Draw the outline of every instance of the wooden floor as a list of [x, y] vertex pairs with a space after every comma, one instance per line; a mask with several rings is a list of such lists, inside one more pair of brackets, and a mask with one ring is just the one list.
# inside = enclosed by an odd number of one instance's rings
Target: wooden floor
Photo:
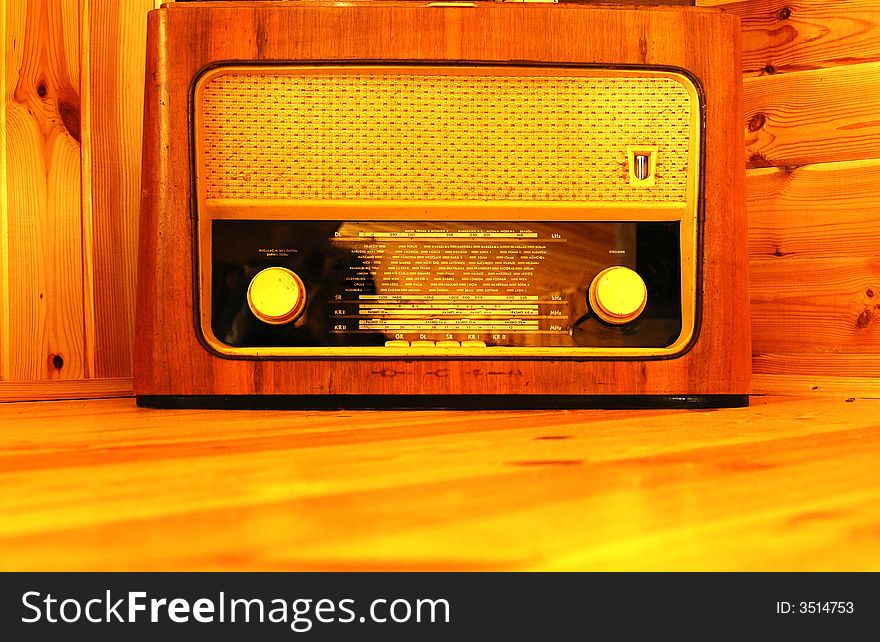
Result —
[[136, 408], [132, 399], [0, 404], [0, 570], [267, 570], [271, 569], [684, 570], [880, 570], [880, 399], [754, 397], [750, 408], [712, 411], [273, 412], [237, 411], [161, 411]]

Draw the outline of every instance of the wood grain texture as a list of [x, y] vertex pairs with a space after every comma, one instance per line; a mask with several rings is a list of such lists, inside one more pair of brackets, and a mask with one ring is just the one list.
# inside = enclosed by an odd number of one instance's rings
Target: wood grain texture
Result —
[[96, 398], [129, 397], [133, 394], [132, 382], [131, 378], [106, 379], [92, 379], [78, 380], [59, 380], [32, 382], [24, 381], [0, 381], [0, 402], [8, 402], [38, 400], [76, 399]]
[[831, 2], [824, 0], [752, 0], [737, 2], [726, 0], [698, 0], [697, 5], [719, 7], [742, 18], [743, 58], [743, 70], [746, 75], [763, 75], [876, 61], [880, 60], [880, 2], [876, 0], [838, 0]]
[[[749, 386], [748, 323], [744, 272], [746, 236], [741, 197], [740, 157], [730, 156], [729, 149], [740, 149], [737, 20], [713, 11], [675, 9], [630, 11], [573, 7], [488, 5], [467, 13], [414, 7], [372, 6], [368, 7], [246, 6], [232, 3], [218, 9], [196, 4], [176, 5], [151, 14], [154, 50], [148, 53], [150, 89], [146, 129], [160, 134], [145, 141], [144, 199], [141, 232], [137, 355], [135, 361], [135, 388], [138, 395], [250, 394], [271, 393], [326, 394], [330, 393], [491, 394], [570, 393], [743, 394]], [[677, 359], [646, 362], [336, 361], [238, 361], [213, 357], [198, 341], [193, 330], [192, 240], [187, 98], [192, 79], [205, 65], [218, 60], [439, 59], [455, 60], [522, 60], [674, 65], [691, 70], [701, 79], [707, 98], [708, 129], [705, 180], [713, 189], [707, 191], [702, 270], [702, 293], [716, 305], [703, 317], [699, 340], [691, 351]], [[155, 44], [164, 37], [168, 43], [187, 42], [186, 50], [175, 48], [172, 67], [170, 53]], [[678, 43], [698, 41], [718, 46], [710, 52]], [[295, 41], [278, 35], [293, 32], [310, 34]], [[568, 34], [566, 38], [546, 40], [547, 32]], [[486, 40], [485, 33], [518, 35]], [[599, 40], [588, 36], [592, 33], [618, 34]], [[241, 38], [241, 30], [266, 37]]]
[[880, 313], [880, 257], [866, 258], [844, 258], [810, 259], [783, 258], [750, 261], [754, 352], [757, 356], [763, 353], [837, 353], [875, 355], [880, 351]]
[[90, 148], [91, 210], [88, 214], [93, 234], [90, 245], [85, 249], [93, 266], [94, 342], [94, 376], [98, 378], [127, 377], [131, 375], [137, 242], [137, 224], [140, 200], [141, 153], [144, 74], [146, 47], [146, 12], [155, 6], [154, 0], [89, 0], [90, 116], [91, 144]]
[[839, 398], [760, 398], [748, 409], [717, 411], [612, 411], [331, 413], [167, 411], [136, 409], [131, 400], [0, 405], [0, 490], [0, 570], [553, 570], [735, 570], [739, 571], [880, 570], [877, 469], [880, 465], [879, 401]]
[[795, 168], [773, 168], [749, 170], [747, 174], [747, 207], [749, 219], [749, 252], [752, 259], [777, 258], [806, 259], [877, 256], [880, 237], [880, 183], [880, 158], [871, 160], [811, 165]]
[[839, 67], [756, 78], [744, 78], [747, 167], [753, 168], [772, 166], [780, 167], [825, 162], [876, 158], [880, 147], [880, 91], [880, 63], [866, 63]]
[[[3, 188], [0, 200], [0, 381], [14, 383], [4, 387], [4, 399], [17, 390], [27, 398], [40, 395], [39, 381], [100, 379], [95, 385], [75, 385], [70, 389], [116, 393], [125, 386], [105, 386], [106, 378], [129, 379], [134, 316], [134, 271], [139, 193], [141, 133], [146, 12], [158, 4], [152, 1], [118, 3], [61, 1], [4, 3], [2, 16], [4, 51], [0, 143], [0, 178]], [[64, 385], [45, 388], [46, 398], [56, 398]]]
[[[113, 243], [121, 239], [119, 248], [130, 248], [133, 219], [130, 196], [141, 160], [131, 147], [140, 107], [133, 96], [144, 44], [134, 36], [150, 3], [130, 0], [118, 11], [101, 0], [86, 2], [6, 2], [0, 18], [5, 55], [0, 81], [0, 264], [0, 380], [59, 377], [46, 358], [57, 348], [65, 360], [60, 377], [95, 376], [96, 359], [107, 374], [125, 368], [125, 342], [113, 334], [129, 332], [133, 312], [127, 305], [107, 305], [130, 295], [130, 254], [113, 255]], [[857, 282], [871, 283], [875, 278], [868, 260], [879, 239], [872, 210], [880, 209], [871, 175], [873, 165], [813, 164], [817, 161], [878, 157], [875, 117], [878, 78], [870, 63], [878, 61], [878, 4], [876, 0], [842, 0], [831, 3], [818, 0], [750, 0], [746, 2], [699, 0], [698, 5], [720, 7], [743, 18], [743, 70], [749, 77], [747, 96], [767, 98], [745, 119], [751, 154], [769, 149], [767, 158], [754, 161], [792, 170], [757, 169], [749, 173], [750, 250], [753, 258], [855, 258], [853, 264], [837, 266], [847, 277], [835, 293], [831, 276], [820, 279], [827, 290], [819, 296], [839, 301], [824, 306], [840, 332], [860, 308]], [[775, 274], [772, 263], [753, 268], [752, 283], [763, 312], [752, 321], [756, 336], [781, 335], [777, 328], [793, 324], [803, 348], [787, 343], [792, 352], [773, 351], [766, 340], [754, 359], [754, 371], [784, 380], [785, 359], [797, 377], [824, 373], [868, 375], [874, 371], [876, 326], [869, 323], [868, 342], [855, 352], [837, 351], [835, 338], [820, 328], [810, 331], [806, 317], [787, 318], [791, 302], [774, 315], [768, 296], [785, 300], [790, 278], [794, 291], [804, 293], [801, 274], [791, 268]], [[76, 239], [69, 208], [55, 194], [73, 194], [76, 141], [65, 133], [51, 84], [45, 104], [20, 77], [26, 65], [38, 57], [63, 70], [60, 86], [75, 87], [81, 113], [82, 192], [82, 303], [56, 296], [76, 287]], [[747, 130], [759, 110], [784, 113], [782, 129], [771, 123], [771, 135]], [[10, 242], [36, 262], [39, 273], [9, 269]], [[54, 263], [44, 261], [51, 246], [37, 244], [35, 233], [43, 244], [53, 233], [62, 250]], [[43, 40], [25, 50], [25, 31], [43, 29], [53, 41]], [[36, 154], [45, 126], [58, 145]], [[806, 95], [819, 107], [802, 106], [801, 79], [818, 92]], [[102, 95], [94, 117], [89, 115], [92, 87]], [[54, 290], [51, 301], [38, 298], [43, 280]], [[833, 67], [844, 68], [849, 80], [842, 85], [835, 74], [825, 75]], [[17, 100], [45, 106], [48, 111], [27, 112]], [[91, 172], [95, 171], [99, 205], [92, 205]], [[84, 347], [77, 358], [65, 353], [67, 343]], [[92, 228], [92, 212], [110, 229]], [[71, 322], [81, 306], [85, 323]], [[25, 381], [23, 389], [30, 397], [37, 389]], [[56, 167], [49, 198], [49, 167]], [[96, 132], [95, 157], [91, 157], [93, 126]], [[40, 179], [27, 168], [38, 168], [46, 174]], [[792, 81], [779, 85], [779, 76], [790, 76]], [[794, 377], [792, 390], [804, 389]], [[49, 211], [50, 199], [62, 208]], [[101, 289], [97, 304], [92, 288]], [[97, 333], [97, 323], [110, 331]], [[112, 137], [121, 136], [119, 150]]]
[[880, 329], [874, 320], [878, 267], [880, 193], [873, 175], [880, 166], [880, 67], [876, 61], [880, 58], [880, 4], [872, 0], [839, 2], [754, 0], [736, 3], [700, 0], [701, 6], [719, 6], [742, 17], [746, 144], [749, 168], [747, 180], [755, 390], [763, 392], [810, 391], [817, 381], [833, 380], [832, 390], [874, 390], [877, 386]]
[[[880, 190], [874, 177], [880, 168], [879, 160], [811, 165], [793, 169], [772, 169], [749, 170], [747, 178], [747, 204], [749, 213], [754, 372], [771, 375], [820, 376], [880, 377], [880, 328], [875, 317], [880, 307], [880, 266], [876, 249], [880, 235]], [[792, 379], [793, 390], [803, 391], [802, 379]], [[781, 391], [775, 379], [771, 391]], [[871, 379], [865, 385], [877, 385]]]
[[[848, 353], [844, 352], [794, 353], [762, 353], [754, 355], [753, 361], [755, 372], [771, 375], [790, 375], [794, 378], [801, 378], [794, 383], [799, 386], [803, 378], [811, 376], [816, 379], [831, 377], [866, 378], [866, 383], [880, 394], [876, 381], [880, 378], [880, 368], [877, 357], [869, 351]], [[793, 393], [804, 392], [801, 387], [791, 389]], [[771, 394], [778, 394], [780, 389], [772, 389]]]
[[[880, 262], [877, 258], [852, 258], [844, 256], [838, 258], [818, 259], [768, 259], [754, 260], [750, 263], [753, 330], [753, 369], [755, 373], [826, 376], [880, 377], [880, 325], [878, 311], [880, 307]], [[772, 392], [781, 392], [782, 388], [774, 387]]]
[[[858, 399], [880, 399], [880, 377], [861, 374], [864, 360], [875, 360], [874, 356], [856, 355], [835, 355], [834, 359], [818, 358], [812, 361], [802, 355], [765, 355], [770, 360], [777, 361], [768, 365], [759, 361], [758, 367], [768, 371], [778, 368], [780, 374], [758, 373], [753, 376], [753, 389], [755, 394], [776, 395], [809, 395], [815, 397], [835, 397], [853, 402]], [[834, 371], [835, 367], [841, 371], [839, 376], [823, 374], [827, 369]], [[842, 372], [847, 362], [854, 368], [848, 373]], [[795, 374], [801, 369], [809, 372], [805, 374]], [[792, 368], [787, 366], [794, 361]]]
[[80, 200], [80, 51], [81, 5], [75, 0], [56, 2], [35, 0], [3, 4], [5, 29], [4, 86], [4, 215], [2, 220], [3, 258], [2, 333], [0, 376], [10, 380], [78, 379], [84, 375], [84, 351]]
[[8, 190], [7, 143], [7, 80], [10, 75], [10, 66], [8, 62], [14, 59], [7, 36], [7, 25], [10, 14], [4, 4], [0, 9], [0, 40], [4, 49], [4, 56], [0, 73], [0, 382], [9, 378], [9, 360], [10, 350], [9, 315], [8, 232]]

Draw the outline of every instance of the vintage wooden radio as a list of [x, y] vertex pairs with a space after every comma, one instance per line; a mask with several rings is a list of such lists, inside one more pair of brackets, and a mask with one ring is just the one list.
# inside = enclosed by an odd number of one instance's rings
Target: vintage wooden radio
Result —
[[738, 19], [713, 10], [479, 3], [209, 3], [169, 4], [150, 13], [140, 238], [135, 389], [139, 404], [151, 406], [405, 407], [732, 406], [748, 404], [750, 360]]

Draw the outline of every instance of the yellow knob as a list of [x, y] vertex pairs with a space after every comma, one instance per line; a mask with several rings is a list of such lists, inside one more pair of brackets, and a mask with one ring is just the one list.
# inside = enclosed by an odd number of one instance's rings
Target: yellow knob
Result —
[[254, 315], [265, 323], [277, 325], [285, 324], [295, 320], [303, 311], [306, 301], [306, 294], [304, 285], [300, 278], [293, 272], [283, 267], [271, 267], [262, 270], [254, 276], [249, 285], [247, 295], [247, 302]]
[[641, 314], [647, 304], [647, 289], [643, 280], [634, 270], [621, 266], [613, 266], [602, 271], [593, 280], [589, 289], [589, 302], [596, 315], [605, 322], [619, 325], [631, 322]]

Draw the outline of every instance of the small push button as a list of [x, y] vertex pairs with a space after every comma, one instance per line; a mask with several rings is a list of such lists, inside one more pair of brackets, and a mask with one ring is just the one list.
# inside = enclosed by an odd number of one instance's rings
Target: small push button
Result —
[[436, 342], [436, 347], [441, 348], [457, 348], [461, 346], [460, 341], [448, 340], [442, 340]]
[[477, 340], [467, 340], [461, 342], [461, 348], [485, 348], [486, 346], [485, 341]]
[[435, 341], [421, 340], [416, 341], [412, 341], [410, 345], [414, 348], [432, 348], [436, 347]]
[[394, 348], [403, 348], [410, 347], [410, 342], [405, 340], [389, 340], [385, 342], [385, 347]]

